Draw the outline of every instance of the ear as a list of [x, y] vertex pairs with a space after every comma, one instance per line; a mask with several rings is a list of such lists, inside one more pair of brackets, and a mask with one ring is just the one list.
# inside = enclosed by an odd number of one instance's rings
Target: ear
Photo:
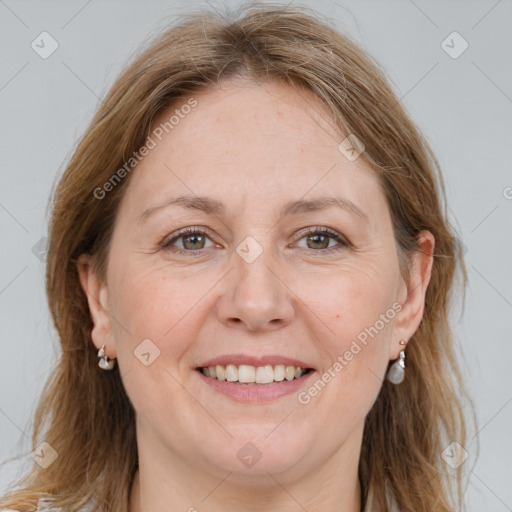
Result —
[[410, 258], [410, 271], [408, 284], [404, 280], [401, 286], [399, 300], [402, 305], [400, 312], [396, 315], [393, 332], [393, 339], [390, 345], [390, 360], [398, 359], [400, 351], [405, 348], [398, 343], [403, 339], [407, 343], [418, 329], [424, 313], [426, 292], [430, 282], [433, 264], [433, 258], [435, 243], [435, 239], [433, 235], [430, 231], [424, 230], [417, 235], [417, 249]]
[[108, 311], [108, 297], [106, 284], [102, 283], [94, 271], [93, 260], [93, 256], [86, 254], [81, 254], [78, 259], [77, 264], [77, 268], [82, 288], [87, 298], [93, 324], [93, 328], [91, 332], [91, 337], [94, 344], [98, 350], [105, 344], [105, 354], [110, 358], [116, 358], [115, 343], [113, 335], [111, 318]]

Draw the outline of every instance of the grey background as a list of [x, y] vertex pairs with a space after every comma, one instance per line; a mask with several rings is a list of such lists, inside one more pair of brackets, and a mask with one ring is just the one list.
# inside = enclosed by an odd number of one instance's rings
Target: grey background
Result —
[[[468, 2], [412, 0], [362, 1], [323, 1], [305, 3], [334, 19], [339, 29], [352, 36], [383, 65], [408, 111], [427, 136], [444, 170], [451, 215], [465, 244], [470, 284], [464, 314], [455, 318], [456, 329], [464, 359], [465, 372], [477, 409], [479, 430], [470, 434], [466, 467], [471, 479], [466, 502], [469, 511], [495, 512], [512, 510], [512, 359], [510, 337], [512, 314], [512, 226], [511, 128], [512, 80], [511, 60], [512, 34], [510, 27], [512, 8], [510, 0]], [[44, 381], [58, 354], [58, 343], [49, 318], [44, 290], [44, 266], [33, 247], [46, 235], [47, 203], [50, 191], [104, 93], [131, 54], [154, 29], [203, 2], [181, 1], [44, 1], [0, 0], [0, 84], [1, 154], [0, 222], [2, 237], [2, 264], [0, 268], [0, 301], [2, 328], [0, 368], [0, 462], [23, 452], [22, 458], [0, 465], [0, 492], [30, 464], [30, 436], [31, 417]], [[42, 59], [31, 47], [31, 43], [42, 31], [48, 31], [60, 46], [48, 59]], [[444, 51], [440, 43], [455, 30], [470, 44], [467, 50], [455, 60]], [[211, 0], [211, 5], [220, 10], [223, 3]], [[480, 441], [480, 455], [476, 461], [476, 441]], [[231, 7], [241, 2], [226, 2]]]

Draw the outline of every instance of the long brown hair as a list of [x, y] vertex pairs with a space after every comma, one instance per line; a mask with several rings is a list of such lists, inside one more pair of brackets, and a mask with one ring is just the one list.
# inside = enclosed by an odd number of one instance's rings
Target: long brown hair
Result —
[[[86, 299], [80, 285], [76, 265], [80, 253], [94, 254], [97, 274], [104, 280], [116, 210], [130, 177], [119, 180], [102, 200], [93, 192], [104, 185], [146, 141], [156, 115], [179, 98], [241, 73], [255, 80], [280, 80], [296, 88], [305, 87], [324, 102], [341, 134], [353, 134], [365, 144], [364, 158], [380, 177], [389, 204], [398, 250], [403, 262], [417, 247], [416, 235], [425, 228], [435, 235], [434, 265], [422, 322], [407, 347], [408, 369], [406, 381], [397, 387], [385, 381], [377, 399], [366, 419], [359, 469], [364, 504], [371, 486], [377, 506], [388, 512], [390, 497], [403, 512], [450, 511], [461, 509], [463, 493], [463, 466], [451, 470], [440, 455], [451, 441], [466, 445], [465, 399], [471, 405], [464, 388], [449, 322], [450, 304], [458, 272], [460, 291], [466, 285], [466, 273], [460, 245], [447, 216], [443, 183], [437, 162], [429, 146], [404, 109], [378, 65], [348, 38], [338, 32], [326, 19], [306, 8], [252, 4], [244, 7], [232, 18], [204, 10], [190, 15], [158, 35], [122, 73], [98, 109], [63, 173], [52, 199], [46, 281], [49, 306], [62, 345], [62, 354], [42, 393], [35, 416], [33, 447], [46, 440], [59, 456], [46, 470], [35, 464], [28, 475], [18, 483], [19, 488], [0, 500], [0, 506], [32, 511], [39, 496], [55, 495], [56, 505], [73, 512], [93, 496], [104, 512], [124, 512], [137, 463], [134, 411], [122, 385], [119, 371], [105, 372], [98, 368], [96, 350], [91, 340], [92, 323]], [[407, 278], [407, 264], [402, 269]]]

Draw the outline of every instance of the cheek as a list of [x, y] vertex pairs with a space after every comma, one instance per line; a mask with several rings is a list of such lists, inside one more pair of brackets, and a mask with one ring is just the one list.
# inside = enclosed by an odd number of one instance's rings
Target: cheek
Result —
[[118, 268], [112, 279], [113, 300], [111, 304], [112, 314], [116, 320], [113, 324], [119, 355], [135, 349], [145, 339], [151, 339], [163, 354], [168, 355], [171, 351], [175, 356], [184, 349], [183, 344], [179, 342], [184, 331], [193, 334], [194, 325], [192, 313], [204, 294], [204, 290], [208, 288], [207, 283], [203, 286], [194, 279], [185, 275], [171, 275], [163, 269]]
[[314, 287], [310, 279], [297, 280], [296, 283], [302, 282], [300, 289], [296, 284], [297, 295], [307, 298], [304, 302], [311, 312], [323, 321], [321, 325], [323, 343], [329, 350], [329, 355], [333, 358], [348, 350], [352, 341], [358, 339], [363, 343], [371, 331], [371, 338], [384, 337], [389, 331], [396, 313], [393, 307], [396, 300], [396, 284], [398, 277], [396, 273], [376, 266], [369, 271], [362, 264], [360, 268], [343, 268], [323, 277], [316, 277]]
[[318, 296], [313, 303], [307, 303], [326, 322], [321, 334], [317, 336], [324, 354], [324, 366], [319, 369], [317, 378], [298, 398], [304, 409], [304, 420], [312, 421], [310, 414], [317, 414], [319, 418], [329, 418], [328, 424], [321, 427], [326, 430], [326, 436], [342, 441], [345, 433], [352, 432], [358, 422], [364, 418], [378, 396], [388, 362], [390, 332], [396, 314], [392, 281], [383, 273], [379, 279], [374, 275], [364, 276], [360, 273], [345, 273], [337, 279], [333, 279], [324, 289], [324, 301]]
[[[179, 364], [197, 336], [201, 323], [196, 319], [201, 310], [199, 304], [204, 292], [212, 285], [199, 289], [197, 279], [173, 275], [160, 268], [147, 269], [125, 268], [119, 267], [112, 275], [112, 288], [115, 292], [112, 308], [112, 314], [118, 321], [113, 322], [118, 361], [124, 386], [139, 417], [152, 424], [157, 417], [168, 418], [161, 410], [164, 405], [170, 410], [180, 411], [184, 418], [188, 415], [190, 398], [179, 383], [182, 379]], [[181, 433], [172, 427], [169, 428], [177, 435]]]
[[[383, 280], [379, 282], [375, 280], [366, 281], [359, 279], [347, 283], [346, 294], [339, 299], [339, 316], [336, 326], [336, 331], [344, 342], [342, 348], [348, 350], [356, 343], [362, 347], [361, 353], [364, 357], [373, 349], [377, 350], [376, 345], [382, 345], [389, 335], [395, 314], [393, 307], [396, 299], [389, 284]], [[375, 343], [368, 342], [375, 339]]]
[[327, 279], [321, 279], [315, 293], [311, 293], [311, 283], [305, 283], [301, 295], [308, 298], [307, 305], [323, 322], [316, 322], [320, 327], [316, 334], [317, 344], [325, 355], [322, 359], [325, 363], [319, 372], [319, 378], [306, 392], [302, 399], [301, 403], [315, 402], [317, 407], [326, 407], [325, 414], [330, 414], [339, 426], [343, 425], [350, 430], [351, 422], [365, 415], [378, 395], [388, 361], [389, 345], [394, 319], [396, 315], [396, 283], [398, 279], [398, 272], [379, 265], [362, 265], [343, 269], [334, 273]]

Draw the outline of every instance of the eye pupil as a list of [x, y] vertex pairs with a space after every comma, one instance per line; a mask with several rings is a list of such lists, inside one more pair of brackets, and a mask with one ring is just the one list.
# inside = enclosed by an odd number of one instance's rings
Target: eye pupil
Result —
[[[325, 235], [319, 234], [308, 236], [309, 240], [312, 240], [314, 244], [318, 244], [318, 243], [322, 244], [321, 248], [327, 248], [329, 244], [329, 237]], [[327, 241], [327, 244], [325, 244], [325, 241]], [[321, 241], [318, 240], [320, 237]]]
[[[194, 235], [189, 235], [185, 237], [183, 237], [183, 243], [185, 248], [193, 250], [198, 248], [195, 244], [198, 240], [201, 241], [201, 238], [204, 244], [204, 237], [205, 236], [196, 234]], [[191, 246], [186, 242], [190, 241], [191, 240], [196, 240], [190, 244]], [[198, 247], [200, 248], [202, 248], [202, 247]]]

